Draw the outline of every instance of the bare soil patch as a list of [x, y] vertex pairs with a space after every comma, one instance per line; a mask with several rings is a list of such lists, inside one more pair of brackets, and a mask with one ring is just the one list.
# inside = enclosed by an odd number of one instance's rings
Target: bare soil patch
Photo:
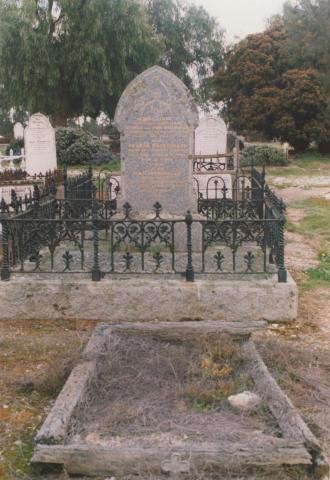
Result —
[[281, 199], [288, 203], [298, 201], [302, 201], [311, 198], [321, 198], [330, 199], [330, 187], [324, 188], [311, 187], [309, 188], [302, 188], [290, 187], [292, 188], [278, 189], [274, 188]]

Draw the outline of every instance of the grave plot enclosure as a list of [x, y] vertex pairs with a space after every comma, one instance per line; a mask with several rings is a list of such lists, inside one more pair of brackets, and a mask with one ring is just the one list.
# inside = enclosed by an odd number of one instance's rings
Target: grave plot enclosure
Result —
[[[80, 274], [99, 282], [104, 276], [114, 277], [120, 275], [165, 275], [175, 278], [185, 277], [188, 281], [207, 276], [248, 278], [256, 277], [270, 278], [277, 274], [278, 282], [286, 282], [287, 276], [284, 259], [284, 238], [285, 206], [268, 187], [265, 182], [265, 174], [252, 168], [250, 172], [236, 176], [232, 184], [219, 175], [214, 175], [206, 182], [196, 183], [196, 210], [200, 214], [194, 217], [189, 211], [169, 217], [159, 202], [150, 206], [150, 212], [135, 216], [135, 207], [127, 202], [120, 208], [116, 197], [110, 197], [113, 180], [109, 180], [109, 189], [95, 188], [92, 169], [75, 178], [68, 178], [65, 174], [61, 179], [49, 177], [45, 188], [35, 187], [33, 194], [20, 198], [13, 194], [10, 202], [1, 201], [0, 208], [2, 227], [2, 247], [4, 254], [1, 276], [2, 280], [10, 280], [11, 274], [58, 275]], [[185, 248], [177, 249], [178, 236]]]
[[[184, 324], [130, 324], [99, 326], [90, 341], [80, 363], [73, 371], [37, 437], [37, 445], [33, 462], [64, 464], [69, 473], [93, 475], [97, 474], [127, 476], [132, 474], [144, 479], [151, 475], [183, 474], [193, 478], [207, 478], [213, 472], [219, 474], [242, 474], [255, 471], [255, 478], [273, 471], [286, 480], [288, 471], [303, 472], [306, 468], [317, 470], [325, 463], [318, 443], [288, 399], [273, 379], [256, 351], [252, 342], [243, 337], [230, 338], [212, 323], [188, 322]], [[229, 405], [227, 396], [248, 390], [258, 393], [263, 402], [254, 409], [242, 413]]]

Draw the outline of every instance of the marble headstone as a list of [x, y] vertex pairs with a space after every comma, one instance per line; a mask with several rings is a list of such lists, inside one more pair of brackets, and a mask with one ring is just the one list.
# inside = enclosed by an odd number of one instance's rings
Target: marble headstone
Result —
[[16, 122], [13, 129], [14, 137], [16, 139], [23, 139], [24, 137], [24, 129], [23, 125], [19, 122]]
[[36, 113], [30, 117], [28, 125], [24, 132], [24, 138], [26, 162], [26, 170], [29, 175], [39, 174], [40, 173], [44, 174], [48, 171], [57, 169], [56, 147], [55, 136], [55, 132], [48, 119], [46, 116], [40, 113]]
[[200, 119], [199, 125], [195, 132], [195, 155], [208, 155], [225, 154], [227, 149], [227, 128], [225, 122], [220, 117], [212, 116], [208, 116]]
[[147, 70], [134, 79], [125, 90], [118, 104], [115, 116], [115, 122], [121, 135], [121, 162], [122, 167], [121, 182], [121, 204], [128, 201], [132, 206], [134, 211], [141, 213], [150, 213], [155, 202], [160, 202], [163, 207], [163, 211], [172, 215], [182, 215], [189, 209], [193, 212], [197, 210], [197, 203], [193, 193], [192, 163], [188, 156], [193, 153], [194, 130], [198, 124], [198, 111], [188, 90], [182, 82], [172, 73], [160, 67], [156, 66]]

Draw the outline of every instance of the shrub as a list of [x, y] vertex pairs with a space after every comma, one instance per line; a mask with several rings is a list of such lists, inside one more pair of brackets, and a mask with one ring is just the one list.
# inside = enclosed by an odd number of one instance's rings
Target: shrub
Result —
[[277, 166], [284, 166], [288, 165], [288, 161], [283, 151], [275, 147], [264, 145], [252, 145], [245, 148], [241, 153], [241, 166], [247, 166], [252, 164], [256, 165]]
[[325, 154], [330, 153], [330, 139], [329, 141], [325, 141], [321, 142], [318, 144], [318, 148], [320, 153]]
[[108, 149], [104, 148], [104, 149], [97, 152], [93, 155], [92, 160], [93, 165], [100, 165], [106, 163], [108, 163], [114, 160], [114, 155]]
[[57, 157], [60, 164], [71, 165], [87, 164], [93, 161], [94, 157], [98, 159], [98, 164], [101, 160], [108, 163], [112, 158], [111, 152], [100, 142], [98, 138], [87, 132], [80, 129], [62, 128], [58, 128], [56, 131], [56, 141]]
[[13, 139], [6, 149], [6, 155], [9, 155], [11, 149], [13, 150], [13, 154], [16, 155], [20, 155], [21, 153], [21, 149], [24, 148], [24, 140], [22, 139]]

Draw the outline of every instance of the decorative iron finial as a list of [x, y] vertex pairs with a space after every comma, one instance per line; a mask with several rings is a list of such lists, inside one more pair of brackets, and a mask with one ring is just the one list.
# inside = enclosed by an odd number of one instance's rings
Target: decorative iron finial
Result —
[[160, 218], [160, 214], [162, 209], [162, 205], [158, 202], [156, 202], [153, 206], [153, 207], [155, 214], [155, 218]]
[[131, 205], [127, 202], [125, 202], [124, 206], [123, 204], [123, 208], [124, 214], [126, 219], [130, 217], [130, 212], [131, 214], [132, 209]]

